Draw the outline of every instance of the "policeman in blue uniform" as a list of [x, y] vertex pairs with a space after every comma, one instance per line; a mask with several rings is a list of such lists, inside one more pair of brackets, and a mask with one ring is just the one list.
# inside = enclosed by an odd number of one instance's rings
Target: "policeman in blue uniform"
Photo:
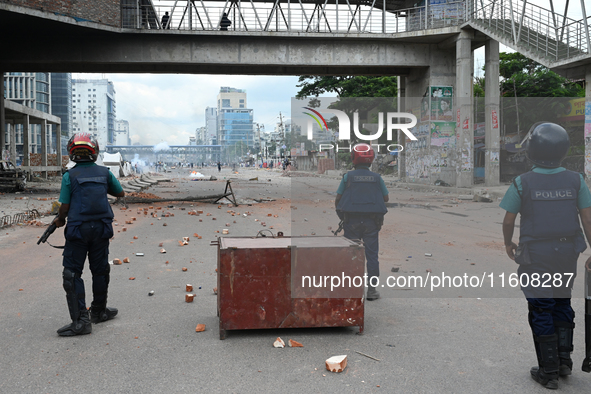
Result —
[[[526, 155], [534, 165], [532, 170], [515, 178], [499, 206], [507, 211], [503, 221], [504, 242], [508, 256], [519, 264], [518, 273], [524, 294], [528, 302], [529, 312], [529, 322], [533, 335], [538, 362], [538, 366], [532, 368], [530, 372], [533, 379], [547, 388], [555, 390], [558, 386], [558, 378], [571, 375], [573, 365], [570, 355], [573, 349], [574, 313], [570, 301], [578, 257], [587, 247], [580, 223], [579, 216], [588, 241], [591, 235], [591, 195], [582, 175], [559, 166], [569, 150], [570, 143], [567, 132], [559, 125], [547, 122], [539, 122], [532, 126], [526, 140]], [[521, 213], [519, 247], [512, 240], [516, 216]]]
[[385, 203], [389, 201], [388, 191], [380, 175], [368, 170], [375, 157], [375, 153], [369, 144], [356, 144], [351, 153], [352, 160], [355, 170], [351, 171], [344, 175], [337, 191], [337, 196], [335, 200], [335, 206], [340, 219], [344, 221], [344, 236], [349, 239], [360, 239], [364, 242], [367, 265], [368, 287], [366, 299], [372, 301], [381, 298], [377, 288], [379, 284], [379, 263], [378, 259], [379, 245], [379, 232], [382, 226], [384, 215], [388, 212]]
[[[114, 318], [119, 311], [115, 308], [106, 307], [110, 268], [108, 261], [108, 252], [109, 240], [113, 235], [112, 221], [114, 216], [107, 198], [107, 193], [117, 197], [124, 197], [124, 192], [120, 184], [107, 167], [97, 166], [95, 162], [99, 153], [99, 144], [90, 133], [78, 133], [71, 138], [67, 147], [70, 159], [77, 164], [63, 176], [59, 200], [62, 204], [59, 210], [58, 216], [54, 222], [58, 228], [64, 226], [66, 217], [68, 219], [65, 231], [66, 242], [63, 254], [63, 286], [66, 292], [67, 304], [72, 322], [56, 331], [61, 336], [69, 336], [90, 334], [92, 330], [91, 323], [98, 323]], [[90, 316], [86, 307], [84, 283], [81, 276], [85, 261], [87, 257], [92, 275], [93, 300], [91, 305]]]

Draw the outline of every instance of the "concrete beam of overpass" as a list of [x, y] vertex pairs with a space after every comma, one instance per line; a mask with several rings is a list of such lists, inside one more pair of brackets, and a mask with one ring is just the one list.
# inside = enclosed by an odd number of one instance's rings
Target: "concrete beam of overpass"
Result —
[[149, 30], [121, 29], [110, 27], [101, 28], [86, 22], [77, 24], [30, 14], [21, 14], [0, 9], [0, 34], [8, 38], [1, 43], [3, 55], [0, 59], [0, 68], [7, 71], [86, 72], [192, 73], [201, 74], [294, 75], [407, 75], [411, 68], [429, 67], [431, 49], [436, 49], [438, 43], [458, 34], [459, 28], [455, 26], [420, 32], [408, 32], [397, 34], [373, 34], [260, 32]]
[[0, 62], [0, 69], [13, 71], [80, 72], [124, 72], [229, 74], [272, 75], [330, 74], [407, 75], [409, 68], [429, 66], [430, 45], [392, 41], [365, 39], [336, 40], [327, 38], [311, 40], [303, 37], [279, 38], [268, 36], [251, 36], [173, 35], [118, 34], [111, 37], [74, 37], [50, 39], [42, 36], [24, 45], [16, 39], [3, 43], [3, 52], [10, 56], [3, 56]]

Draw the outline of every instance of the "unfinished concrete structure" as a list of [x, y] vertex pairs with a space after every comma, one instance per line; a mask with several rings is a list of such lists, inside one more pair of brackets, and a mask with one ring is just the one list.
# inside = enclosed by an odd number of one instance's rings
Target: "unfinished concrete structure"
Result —
[[[442, 102], [447, 89], [451, 95], [452, 108], [440, 108], [447, 113], [442, 117], [453, 130], [456, 143], [452, 146], [439, 140], [434, 144], [428, 126], [423, 146], [409, 147], [401, 157], [400, 176], [416, 182], [432, 183], [436, 178], [458, 186], [472, 186], [474, 166], [473, 160], [474, 130], [472, 86], [473, 50], [486, 46], [486, 86], [497, 86], [499, 41], [569, 78], [587, 80], [587, 97], [591, 99], [591, 42], [584, 0], [580, 0], [582, 17], [572, 19], [555, 12], [553, 0], [547, 0], [550, 10], [531, 4], [524, 0], [494, 0], [424, 1], [416, 8], [407, 0], [341, 0], [319, 1], [310, 0], [250, 1], [221, 3], [204, 1], [99, 0], [90, 2], [59, 2], [26, 0], [14, 1], [0, 0], [0, 32], [11, 39], [2, 42], [1, 71], [113, 72], [186, 73], [276, 75], [400, 75], [401, 109], [420, 112], [422, 103], [412, 99]], [[485, 181], [488, 186], [499, 182], [499, 129], [496, 120], [499, 109], [499, 91], [490, 87], [486, 92], [486, 140]], [[232, 23], [228, 31], [220, 31], [220, 18], [225, 12]], [[588, 118], [585, 132], [591, 135], [591, 102], [587, 101]], [[170, 16], [169, 29], [162, 29], [161, 20], [166, 11]], [[0, 131], [0, 147], [4, 142], [4, 133]], [[587, 155], [591, 156], [591, 146], [586, 146]], [[586, 165], [586, 172], [591, 175], [591, 165]]]

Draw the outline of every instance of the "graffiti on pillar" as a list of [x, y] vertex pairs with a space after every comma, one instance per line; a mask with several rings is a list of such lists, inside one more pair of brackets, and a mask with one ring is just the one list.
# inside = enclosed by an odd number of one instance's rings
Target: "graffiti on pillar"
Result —
[[472, 155], [471, 152], [467, 151], [463, 151], [462, 153], [461, 164], [461, 171], [463, 172], [467, 172], [472, 171], [473, 167]]
[[492, 109], [491, 114], [491, 118], [492, 129], [498, 129], [498, 114], [496, 109]]
[[465, 130], [468, 130], [469, 128], [469, 119], [468, 117], [464, 119], [462, 128]]
[[461, 123], [461, 119], [460, 110], [459, 107], [456, 112], [456, 127], [459, 128]]

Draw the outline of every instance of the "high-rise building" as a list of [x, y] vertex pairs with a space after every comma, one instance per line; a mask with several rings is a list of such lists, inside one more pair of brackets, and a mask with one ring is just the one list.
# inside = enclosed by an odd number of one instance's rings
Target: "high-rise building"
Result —
[[[51, 113], [51, 82], [50, 73], [43, 73], [39, 72], [35, 73], [9, 72], [4, 74], [5, 95], [5, 99], [13, 101], [24, 106], [29, 107], [47, 113]], [[29, 134], [30, 153], [41, 153], [41, 125], [35, 124], [31, 124]], [[15, 125], [16, 163], [22, 163], [23, 147], [23, 125]], [[46, 132], [48, 136], [48, 153], [54, 153], [56, 145], [51, 137], [51, 126], [48, 126]], [[7, 135], [6, 142], [9, 143], [9, 135]]]
[[92, 80], [73, 79], [72, 82], [72, 132], [76, 133], [81, 132], [87, 132], [93, 134], [98, 141], [100, 147], [114, 144], [115, 132], [116, 107], [114, 83], [106, 79]]
[[218, 134], [217, 143], [223, 146], [226, 153], [226, 159], [233, 159], [238, 156], [244, 156], [254, 145], [254, 137], [253, 110], [246, 107], [246, 91], [229, 87], [221, 87], [217, 99], [217, 122]]
[[122, 146], [131, 145], [130, 135], [129, 130], [129, 122], [126, 120], [115, 120], [115, 132], [113, 145]]
[[214, 140], [217, 141], [217, 111], [216, 107], [207, 107], [205, 112], [205, 128], [206, 128], [204, 142], [206, 144], [210, 144], [210, 141]]
[[[51, 110], [53, 115], [58, 116], [61, 120], [61, 134], [60, 138], [62, 149], [62, 155], [67, 154], [66, 147], [71, 134], [72, 114], [72, 82], [71, 73], [51, 73]], [[52, 129], [52, 135], [56, 133], [55, 125]]]

